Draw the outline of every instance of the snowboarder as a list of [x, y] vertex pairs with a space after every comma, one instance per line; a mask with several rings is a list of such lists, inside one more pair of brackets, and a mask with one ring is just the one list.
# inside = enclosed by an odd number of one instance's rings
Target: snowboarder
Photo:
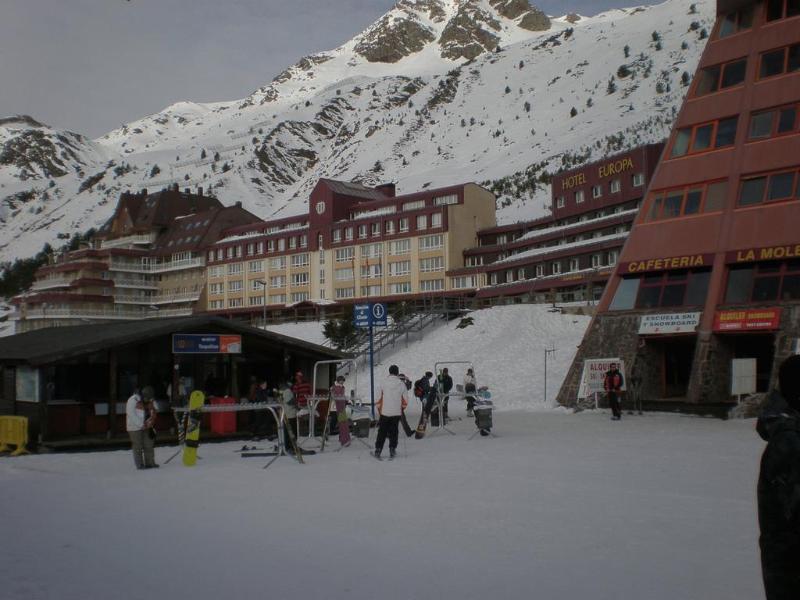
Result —
[[474, 374], [473, 369], [469, 368], [465, 374], [463, 382], [465, 395], [467, 403], [467, 416], [473, 416], [473, 411], [475, 398], [474, 394], [477, 392], [476, 381]]
[[345, 386], [345, 377], [341, 375], [336, 378], [335, 384], [331, 387], [330, 392], [331, 399], [335, 404], [335, 414], [337, 422], [339, 440], [342, 447], [346, 447], [350, 445], [351, 441], [349, 430], [349, 425], [346, 410], [347, 400]]
[[448, 401], [449, 397], [448, 395], [453, 386], [453, 382], [452, 378], [449, 374], [448, 368], [443, 368], [438, 378], [438, 388], [442, 396], [443, 410], [443, 415], [446, 422], [448, 418]]
[[155, 437], [153, 427], [155, 423], [156, 413], [153, 402], [153, 387], [147, 386], [142, 389], [141, 395], [136, 391], [127, 399], [126, 410], [126, 428], [131, 439], [134, 462], [137, 469], [159, 468], [155, 462], [154, 451], [154, 443]]
[[608, 400], [612, 411], [612, 420], [621, 420], [621, 402], [619, 397], [624, 381], [622, 373], [617, 368], [617, 363], [611, 363], [609, 370], [605, 373], [604, 382], [604, 390], [606, 391]]
[[389, 369], [389, 375], [381, 386], [377, 406], [380, 417], [374, 455], [380, 461], [383, 447], [387, 436], [389, 437], [389, 443], [390, 459], [395, 458], [398, 441], [398, 427], [402, 412], [407, 405], [407, 395], [408, 391], [404, 382], [399, 379], [399, 368], [395, 365], [391, 365]]
[[782, 363], [779, 370], [779, 391], [773, 391], [757, 422], [757, 430], [760, 436], [768, 442], [761, 459], [757, 491], [762, 574], [767, 600], [800, 598], [800, 571], [797, 564], [797, 558], [800, 551], [800, 355], [792, 355]]

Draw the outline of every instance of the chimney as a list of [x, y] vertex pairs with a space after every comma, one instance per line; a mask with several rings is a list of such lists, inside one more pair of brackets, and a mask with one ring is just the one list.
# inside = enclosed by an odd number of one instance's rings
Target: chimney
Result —
[[375, 187], [376, 190], [380, 191], [383, 195], [391, 198], [395, 197], [396, 193], [396, 185], [393, 183], [385, 183]]

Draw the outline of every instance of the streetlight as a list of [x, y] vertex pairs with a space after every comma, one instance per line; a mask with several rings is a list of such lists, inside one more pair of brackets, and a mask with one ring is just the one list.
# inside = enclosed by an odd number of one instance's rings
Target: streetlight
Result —
[[264, 294], [263, 307], [263, 317], [262, 315], [263, 325], [264, 329], [266, 329], [266, 317], [267, 295], [267, 282], [264, 280], [254, 280], [254, 282], [262, 286]]

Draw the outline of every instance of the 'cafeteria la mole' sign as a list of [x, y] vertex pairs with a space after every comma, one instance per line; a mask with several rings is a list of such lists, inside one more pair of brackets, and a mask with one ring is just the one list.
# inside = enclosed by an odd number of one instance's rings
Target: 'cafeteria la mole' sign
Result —
[[172, 339], [172, 350], [174, 354], [240, 354], [242, 351], [242, 340], [240, 335], [200, 334], [173, 334]]

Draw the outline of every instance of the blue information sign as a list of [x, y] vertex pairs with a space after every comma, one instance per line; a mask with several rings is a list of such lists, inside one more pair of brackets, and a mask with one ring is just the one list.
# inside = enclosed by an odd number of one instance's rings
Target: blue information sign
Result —
[[354, 306], [354, 325], [359, 328], [365, 328], [381, 326], [387, 326], [387, 308], [385, 304], [381, 303], [371, 303], [369, 304], [359, 304]]

